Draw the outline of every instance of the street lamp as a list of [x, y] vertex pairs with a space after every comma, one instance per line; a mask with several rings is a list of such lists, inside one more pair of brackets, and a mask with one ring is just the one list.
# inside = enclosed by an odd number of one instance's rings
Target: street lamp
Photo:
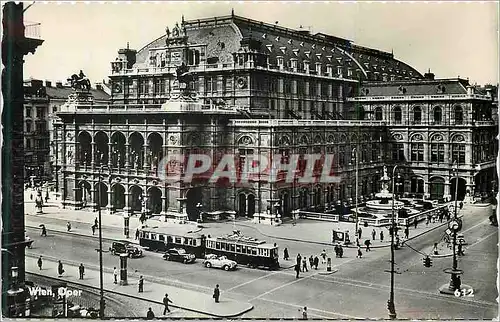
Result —
[[105, 302], [104, 298], [103, 279], [103, 274], [102, 243], [102, 219], [101, 212], [102, 180], [102, 172], [104, 167], [103, 160], [103, 153], [100, 153], [99, 158], [100, 160], [98, 170], [98, 204], [99, 240], [99, 270], [100, 276], [99, 274], [100, 280], [100, 302], [99, 315], [101, 319], [104, 319]]
[[197, 203], [196, 208], [198, 209], [199, 213], [199, 217], [198, 221], [199, 223], [203, 222], [202, 213], [202, 205], [201, 203]]
[[[352, 149], [352, 154], [355, 159], [355, 236], [358, 236], [358, 186], [358, 151], [356, 147]], [[356, 238], [356, 242], [357, 246], [359, 242], [358, 238]]]
[[449, 285], [445, 285], [440, 288], [440, 293], [450, 294], [454, 294], [457, 289], [460, 289], [461, 283], [459, 280], [459, 275], [463, 273], [463, 271], [458, 269], [457, 254], [456, 255], [457, 234], [461, 227], [461, 222], [458, 218], [458, 209], [457, 205], [458, 189], [458, 164], [457, 160], [453, 160], [453, 170], [455, 178], [455, 190], [454, 215], [453, 220], [449, 222], [449, 227], [453, 234], [453, 255], [452, 270], [446, 269], [445, 268], [445, 272], [451, 274], [451, 279]]
[[394, 301], [394, 247], [395, 225], [394, 215], [395, 208], [394, 210], [395, 204], [395, 193], [394, 189], [395, 185], [395, 172], [398, 167], [396, 164], [393, 168], [392, 179], [392, 204], [391, 211], [392, 209], [391, 223], [391, 228], [392, 232], [391, 237], [391, 269], [390, 274], [391, 272], [390, 289], [390, 297], [388, 301], [389, 319], [396, 319], [396, 313]]

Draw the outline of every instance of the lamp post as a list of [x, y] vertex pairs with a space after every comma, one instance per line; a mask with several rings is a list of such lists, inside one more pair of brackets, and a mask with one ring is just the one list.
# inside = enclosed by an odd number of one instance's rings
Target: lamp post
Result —
[[[358, 184], [358, 156], [357, 149], [356, 147], [352, 149], [352, 154], [355, 159], [355, 236], [358, 236]], [[358, 244], [358, 238], [356, 238], [356, 244]]]
[[396, 164], [393, 168], [392, 179], [392, 206], [391, 227], [392, 231], [391, 238], [391, 269], [390, 274], [391, 272], [390, 287], [390, 297], [388, 301], [389, 319], [396, 319], [396, 313], [394, 301], [394, 247], [395, 225], [394, 215], [395, 209], [394, 210], [395, 204], [395, 193], [394, 189], [395, 185], [395, 172], [398, 167]]
[[103, 279], [103, 274], [102, 243], [102, 227], [101, 204], [101, 199], [102, 193], [101, 189], [102, 183], [102, 173], [104, 165], [103, 164], [103, 155], [104, 154], [100, 153], [100, 164], [98, 170], [98, 203], [99, 239], [99, 261], [100, 295], [100, 300], [99, 317], [104, 320], [105, 302], [104, 298]]
[[198, 221], [199, 223], [203, 222], [202, 211], [202, 205], [201, 203], [197, 203], [196, 208], [198, 209], [199, 213], [199, 217]]

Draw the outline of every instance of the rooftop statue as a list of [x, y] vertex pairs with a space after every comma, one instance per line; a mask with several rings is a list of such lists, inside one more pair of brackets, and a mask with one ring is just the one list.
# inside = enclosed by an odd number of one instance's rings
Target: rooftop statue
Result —
[[89, 91], [91, 87], [89, 79], [88, 79], [81, 69], [79, 74], [74, 74], [67, 80], [71, 83], [71, 87], [75, 90]]
[[179, 83], [182, 83], [187, 84], [193, 81], [193, 76], [191, 72], [189, 70], [188, 66], [186, 66], [184, 62], [179, 66], [177, 67], [176, 72], [176, 77]]

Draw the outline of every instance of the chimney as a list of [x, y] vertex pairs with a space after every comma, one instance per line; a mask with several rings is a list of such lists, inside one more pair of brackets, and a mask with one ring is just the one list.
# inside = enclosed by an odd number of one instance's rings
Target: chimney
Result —
[[486, 94], [487, 98], [491, 99], [492, 97], [492, 88], [490, 87], [486, 87]]
[[435, 74], [430, 72], [430, 68], [428, 72], [424, 74], [424, 79], [429, 80], [434, 80], [435, 78]]
[[45, 86], [51, 88], [49, 87], [53, 87], [51, 85], [51, 81], [46, 80], [45, 82]]
[[57, 83], [56, 81], [56, 88], [63, 88], [62, 82], [58, 81]]

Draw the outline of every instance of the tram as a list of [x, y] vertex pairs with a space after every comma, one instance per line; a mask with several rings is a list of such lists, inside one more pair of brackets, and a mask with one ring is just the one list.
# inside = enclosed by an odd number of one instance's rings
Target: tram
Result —
[[144, 227], [139, 230], [139, 245], [153, 251], [164, 252], [172, 248], [183, 248], [188, 252], [193, 254], [198, 258], [203, 258], [209, 254], [213, 254], [221, 256], [225, 256], [241, 265], [247, 265], [251, 267], [265, 267], [271, 269], [279, 268], [278, 254], [278, 245], [267, 243], [265, 241], [241, 235], [239, 231], [235, 231], [231, 234], [217, 237], [206, 236], [202, 234], [190, 232], [175, 232], [173, 228], [155, 227]]

